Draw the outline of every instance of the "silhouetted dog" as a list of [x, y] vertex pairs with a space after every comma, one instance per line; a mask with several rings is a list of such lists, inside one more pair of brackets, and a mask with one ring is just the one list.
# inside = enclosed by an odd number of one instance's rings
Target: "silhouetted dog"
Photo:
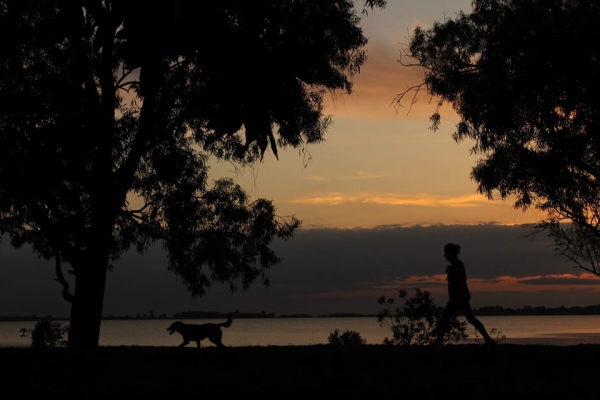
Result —
[[210, 342], [220, 347], [225, 347], [222, 341], [222, 332], [221, 327], [230, 327], [232, 322], [232, 317], [228, 315], [227, 321], [222, 323], [192, 324], [187, 324], [180, 321], [173, 322], [167, 329], [170, 335], [176, 332], [180, 333], [182, 336], [184, 341], [178, 346], [181, 347], [185, 346], [192, 341], [196, 342], [197, 347], [201, 347], [201, 340], [208, 338]]

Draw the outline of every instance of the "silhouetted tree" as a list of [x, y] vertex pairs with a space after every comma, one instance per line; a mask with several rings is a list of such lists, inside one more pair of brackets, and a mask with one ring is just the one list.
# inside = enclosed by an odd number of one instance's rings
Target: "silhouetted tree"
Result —
[[575, 266], [599, 276], [600, 276], [600, 235], [598, 232], [598, 226], [592, 227], [576, 223], [571, 223], [561, 224], [557, 221], [550, 220], [537, 224], [532, 234], [536, 234], [541, 231], [546, 230], [554, 242], [554, 250], [555, 254], [565, 257], [574, 263]]
[[[281, 260], [269, 247], [274, 238], [290, 239], [300, 222], [293, 217], [277, 217], [272, 202], [262, 199], [251, 202], [245, 192], [231, 180], [217, 180], [211, 188], [206, 180], [210, 155], [244, 165], [262, 160], [268, 147], [277, 156], [277, 147], [303, 148], [321, 141], [331, 119], [321, 113], [325, 91], [352, 92], [351, 78], [365, 61], [364, 38], [355, 2], [346, 0], [268, 0], [264, 1], [126, 0], [1, 0], [0, 5], [0, 180], [0, 233], [9, 235], [15, 248], [29, 242], [39, 255], [56, 261], [56, 280], [62, 284], [64, 298], [71, 303], [69, 346], [94, 347], [98, 345], [107, 269], [130, 247], [141, 253], [159, 240], [168, 254], [168, 268], [182, 277], [193, 297], [202, 296], [213, 281], [246, 289], [259, 278], [267, 286], [266, 270]], [[64, 262], [70, 265], [75, 284], [73, 293], [61, 269]], [[385, 1], [365, 1], [363, 9], [383, 6]]]
[[69, 326], [57, 321], [53, 321], [50, 319], [44, 319], [36, 323], [33, 329], [21, 328], [20, 335], [22, 337], [31, 339], [32, 347], [36, 348], [59, 347], [66, 346], [67, 342], [65, 336], [68, 334]]
[[[560, 254], [572, 254], [563, 239], [572, 239], [590, 264], [588, 270], [600, 276], [595, 258], [587, 258], [587, 248], [591, 246], [598, 253], [600, 234], [600, 101], [597, 94], [600, 90], [600, 47], [593, 38], [600, 34], [600, 4], [592, 0], [474, 0], [471, 14], [460, 12], [455, 17], [434, 23], [430, 29], [415, 28], [404, 54], [411, 59], [406, 65], [420, 67], [424, 74], [423, 82], [407, 90], [397, 98], [398, 104], [411, 93], [413, 103], [422, 89], [437, 100], [438, 107], [431, 117], [432, 129], [438, 129], [440, 122], [439, 106], [446, 102], [450, 103], [461, 118], [453, 137], [457, 141], [473, 141], [472, 152], [481, 156], [471, 175], [478, 185], [478, 191], [492, 200], [496, 194], [502, 199], [512, 199], [516, 208], [526, 209], [534, 207], [547, 212], [547, 219], [539, 224], [533, 233], [549, 229]], [[559, 221], [573, 221], [575, 233], [562, 231]]]
[[328, 340], [328, 344], [332, 346], [353, 346], [364, 345], [368, 342], [362, 337], [359, 332], [354, 331], [350, 330], [346, 330], [340, 334], [340, 329], [334, 329], [334, 331], [329, 333]]

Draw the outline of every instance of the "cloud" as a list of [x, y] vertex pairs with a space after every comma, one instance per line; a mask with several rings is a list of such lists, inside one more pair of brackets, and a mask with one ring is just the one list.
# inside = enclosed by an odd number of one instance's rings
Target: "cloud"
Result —
[[[156, 315], [195, 310], [215, 311], [272, 312], [278, 314], [308, 313], [317, 315], [338, 312], [371, 313], [379, 310], [376, 299], [382, 296], [396, 297], [399, 289], [420, 288], [431, 292], [436, 304], [444, 304], [447, 299], [447, 284], [444, 270], [448, 263], [443, 257], [443, 245], [452, 242], [462, 245], [460, 258], [465, 264], [474, 307], [486, 305], [500, 305], [505, 307], [579, 305], [597, 304], [600, 287], [596, 278], [586, 273], [574, 274], [568, 260], [553, 255], [551, 239], [543, 235], [525, 240], [526, 226], [474, 225], [387, 226], [374, 229], [302, 229], [289, 241], [275, 240], [272, 245], [273, 249], [284, 261], [265, 272], [272, 283], [268, 289], [257, 282], [247, 291], [240, 290], [232, 294], [226, 285], [214, 284], [202, 298], [193, 300], [181, 278], [167, 270], [167, 256], [158, 244], [144, 256], [129, 252], [117, 262], [107, 278], [104, 315], [135, 315], [153, 310]], [[10, 248], [7, 241], [2, 241], [0, 248], [0, 316], [17, 315], [68, 316], [69, 310], [60, 293], [60, 287], [54, 280], [53, 263], [37, 258], [26, 245], [21, 251]]]
[[356, 289], [358, 290], [332, 291], [320, 292], [294, 295], [295, 298], [304, 299], [355, 299], [370, 298], [374, 299], [381, 293], [374, 290]]
[[600, 277], [590, 273], [584, 273], [579, 275], [570, 274], [548, 275], [535, 276], [530, 278], [522, 279], [520, 283], [531, 285], [588, 285], [595, 286], [600, 285]]
[[[518, 277], [505, 275], [489, 278], [477, 278], [469, 279], [468, 284], [471, 290], [478, 291], [493, 292], [518, 290], [520, 285], [537, 285], [570, 286], [574, 285], [581, 286], [596, 286], [600, 285], [600, 277], [590, 273], [582, 273], [578, 275], [574, 274], [553, 274], [547, 275], [525, 276]], [[446, 287], [447, 283], [445, 274], [439, 274], [437, 275], [413, 275], [406, 278], [398, 278], [391, 281], [382, 281], [376, 286], [382, 289], [419, 287], [424, 288]], [[527, 290], [537, 290], [528, 288]]]
[[320, 205], [337, 205], [347, 203], [355, 203], [360, 202], [360, 196], [349, 196], [345, 194], [341, 193], [330, 193], [321, 196], [317, 196], [309, 198], [290, 200], [289, 203], [297, 204]]
[[375, 174], [363, 171], [357, 171], [354, 175], [348, 176], [311, 176], [308, 180], [317, 181], [324, 181], [347, 180], [368, 180], [372, 179], [393, 178], [399, 176], [398, 174]]
[[391, 280], [383, 280], [373, 286], [383, 290], [392, 290], [406, 289], [416, 287], [425, 288], [429, 289], [433, 287], [440, 287], [447, 288], [446, 274], [438, 274], [436, 275], [412, 275], [407, 278], [395, 278]]
[[[542, 304], [548, 304], [547, 297], [553, 297], [560, 302], [560, 298], [575, 295], [587, 295], [591, 300], [589, 304], [593, 304], [593, 297], [600, 295], [600, 277], [588, 273], [576, 274], [559, 274], [518, 277], [505, 275], [491, 278], [473, 278], [468, 280], [468, 285], [475, 301], [481, 304], [492, 304], [488, 298], [502, 299], [502, 295], [506, 296], [503, 303], [501, 299], [498, 305], [505, 304], [513, 298], [524, 297], [536, 293], [539, 297], [538, 301]], [[400, 289], [406, 290], [410, 293], [417, 288], [431, 293], [437, 304], [443, 304], [446, 298], [447, 288], [446, 274], [435, 274], [433, 275], [412, 275], [406, 278], [385, 279], [379, 282], [365, 285], [364, 289], [355, 289], [328, 291], [321, 291], [298, 295], [297, 297], [306, 300], [318, 300], [345, 299], [349, 301], [355, 299], [375, 299], [384, 296], [390, 299], [395, 298]], [[523, 285], [533, 285], [524, 289]], [[515, 305], [504, 305], [510, 307]]]
[[483, 196], [478, 194], [471, 194], [452, 197], [423, 194], [412, 195], [402, 194], [383, 194], [363, 193], [355, 195], [350, 195], [342, 193], [325, 193], [325, 194], [299, 199], [290, 200], [289, 202], [295, 204], [324, 205], [336, 205], [354, 203], [359, 203], [363, 204], [372, 203], [384, 205], [400, 206], [439, 207], [457, 208], [455, 207], [478, 207], [484, 204], [489, 205], [489, 200]]

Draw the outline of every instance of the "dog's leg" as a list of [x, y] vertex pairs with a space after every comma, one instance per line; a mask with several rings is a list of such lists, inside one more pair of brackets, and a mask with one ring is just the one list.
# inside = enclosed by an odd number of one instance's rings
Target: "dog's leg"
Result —
[[188, 343], [189, 345], [189, 340], [183, 340], [185, 341], [178, 346], [179, 347], [183, 347], [187, 345]]
[[222, 333], [218, 334], [216, 334], [211, 336], [210, 335], [208, 339], [214, 344], [219, 347], [226, 347], [222, 342]]
[[201, 346], [201, 342], [202, 341], [198, 340], [195, 342], [197, 343], [197, 347], [200, 348]]

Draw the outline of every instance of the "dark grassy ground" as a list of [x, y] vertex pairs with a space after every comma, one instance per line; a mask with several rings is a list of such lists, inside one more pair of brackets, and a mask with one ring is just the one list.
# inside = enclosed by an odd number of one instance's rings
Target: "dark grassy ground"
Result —
[[207, 348], [135, 347], [101, 347], [93, 350], [13, 348], [0, 348], [0, 358], [4, 393], [13, 392], [15, 397], [29, 399], [39, 396], [61, 399], [148, 398], [176, 399], [181, 397], [203, 399], [216, 395], [220, 398], [299, 398], [307, 395], [320, 397], [382, 399], [393, 397], [421, 399], [599, 399], [600, 345], [555, 346], [502, 344], [494, 347], [479, 345], [459, 345], [439, 347], [392, 347], [381, 345], [368, 345], [353, 347], [334, 347], [329, 345]]

